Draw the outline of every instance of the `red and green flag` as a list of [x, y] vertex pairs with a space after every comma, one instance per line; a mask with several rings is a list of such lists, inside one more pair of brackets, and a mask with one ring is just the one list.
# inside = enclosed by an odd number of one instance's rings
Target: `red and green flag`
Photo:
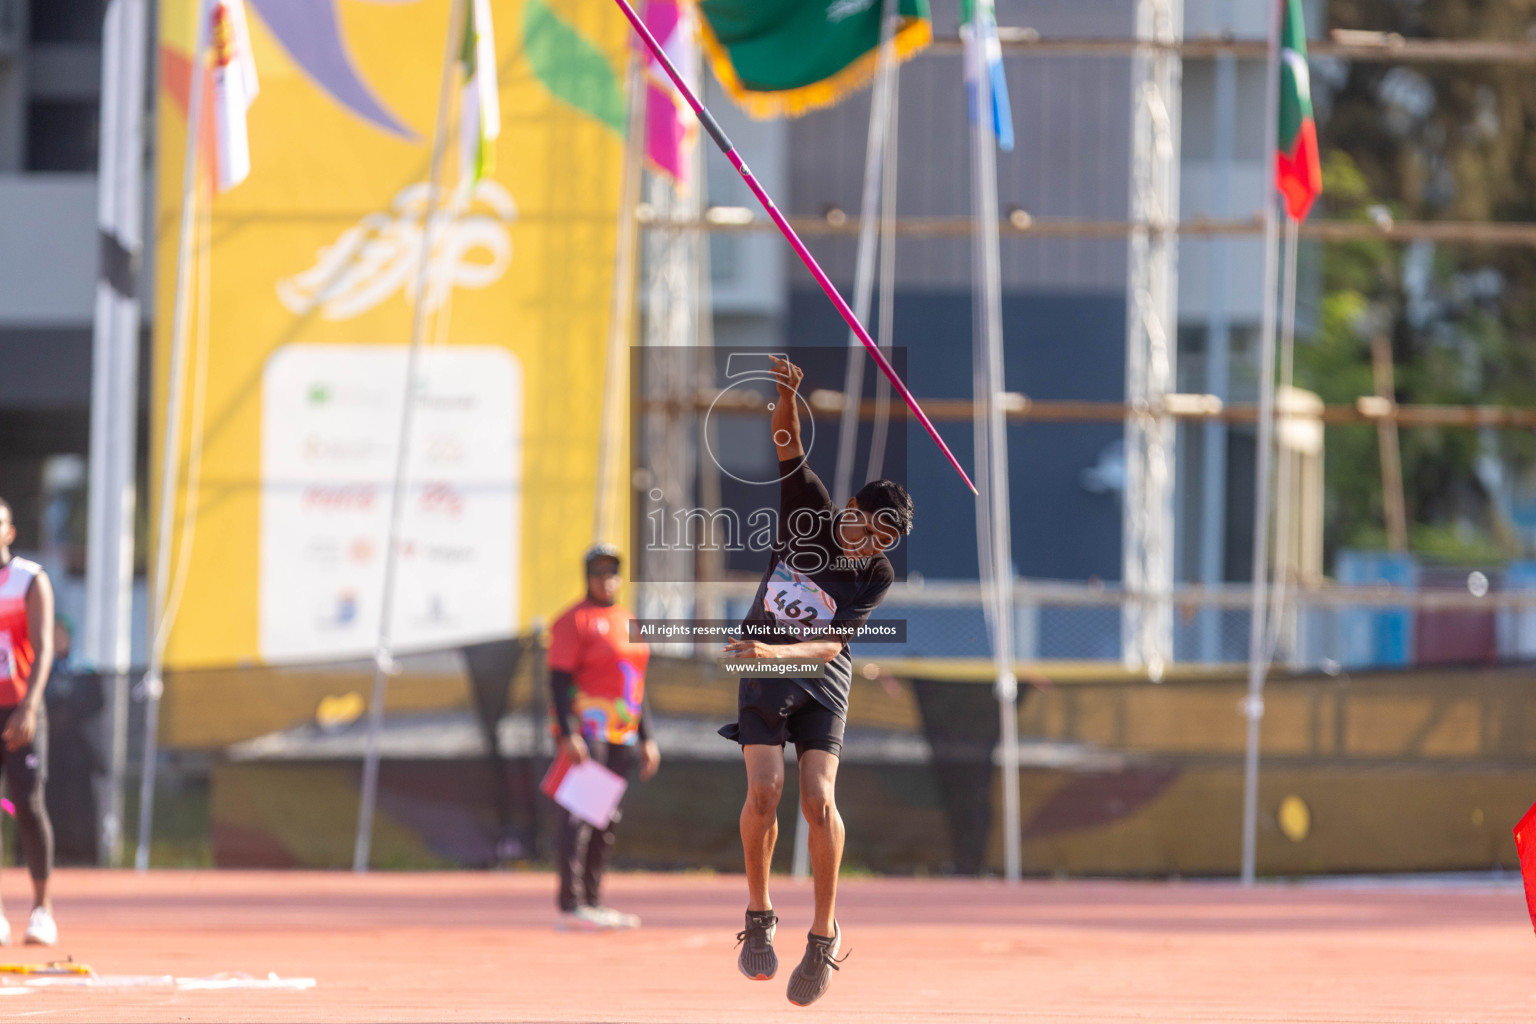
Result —
[[1311, 99], [1305, 28], [1301, 0], [1286, 0], [1281, 38], [1279, 126], [1276, 156], [1276, 185], [1283, 198], [1287, 214], [1294, 220], [1303, 220], [1322, 189], [1322, 181], [1317, 136]]

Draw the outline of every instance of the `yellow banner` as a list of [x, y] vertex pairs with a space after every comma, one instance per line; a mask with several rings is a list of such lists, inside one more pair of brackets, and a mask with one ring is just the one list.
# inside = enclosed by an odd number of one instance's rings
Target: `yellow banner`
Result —
[[[412, 435], [393, 637], [399, 649], [422, 649], [511, 634], [556, 612], [580, 590], [580, 553], [591, 540], [606, 340], [610, 322], [622, 149], [622, 82], [628, 27], [610, 6], [574, 0], [493, 0], [502, 123], [494, 170], [469, 195], [459, 189], [457, 122], [448, 125], [443, 192], [449, 212], [434, 228], [433, 277], [416, 296], [430, 158], [450, 0], [246, 0], [260, 91], [249, 109], [250, 177], [213, 199], [196, 258], [172, 570], [176, 614], [166, 660], [172, 668], [313, 661], [369, 655], [377, 642], [390, 500], [412, 315], [418, 301], [430, 312]], [[168, 0], [161, 8], [153, 451], [158, 479], [166, 416], [195, 0]]]

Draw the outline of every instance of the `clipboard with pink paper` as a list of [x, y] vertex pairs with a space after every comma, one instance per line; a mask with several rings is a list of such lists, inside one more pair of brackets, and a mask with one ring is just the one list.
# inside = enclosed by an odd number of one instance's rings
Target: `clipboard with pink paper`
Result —
[[577, 765], [562, 754], [552, 764], [541, 785], [541, 789], [572, 815], [597, 828], [607, 828], [627, 788], [627, 780], [590, 757]]

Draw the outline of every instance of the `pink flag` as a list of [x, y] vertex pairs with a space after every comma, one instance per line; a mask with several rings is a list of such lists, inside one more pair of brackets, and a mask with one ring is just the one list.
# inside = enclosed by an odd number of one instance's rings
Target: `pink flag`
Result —
[[[697, 122], [690, 109], [655, 58], [648, 51], [644, 54], [646, 94], [645, 157], [652, 170], [672, 178], [679, 188], [687, 188], [692, 150], [696, 140]], [[645, 5], [644, 21], [686, 82], [698, 82], [698, 67], [694, 16], [689, 5], [671, 0], [651, 0]]]

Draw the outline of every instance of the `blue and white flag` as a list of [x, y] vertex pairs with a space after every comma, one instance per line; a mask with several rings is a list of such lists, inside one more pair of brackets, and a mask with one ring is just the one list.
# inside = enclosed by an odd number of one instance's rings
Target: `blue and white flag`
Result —
[[994, 131], [1000, 150], [1012, 152], [1014, 141], [1011, 112], [992, 0], [962, 0], [961, 11], [963, 20], [959, 31], [964, 47], [969, 114], [972, 125], [979, 122], [979, 84], [984, 78], [990, 87]]

